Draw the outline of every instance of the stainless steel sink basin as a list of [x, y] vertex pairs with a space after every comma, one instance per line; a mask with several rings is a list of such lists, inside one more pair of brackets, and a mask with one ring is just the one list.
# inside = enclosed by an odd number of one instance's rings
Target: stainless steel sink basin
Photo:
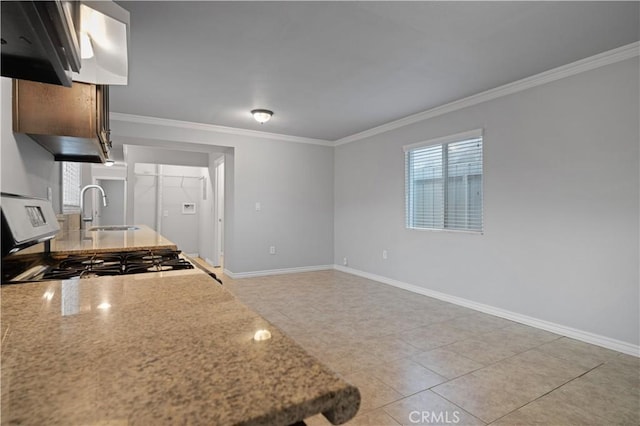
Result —
[[130, 225], [111, 225], [107, 226], [95, 226], [88, 229], [90, 231], [131, 231], [140, 229], [139, 227]]

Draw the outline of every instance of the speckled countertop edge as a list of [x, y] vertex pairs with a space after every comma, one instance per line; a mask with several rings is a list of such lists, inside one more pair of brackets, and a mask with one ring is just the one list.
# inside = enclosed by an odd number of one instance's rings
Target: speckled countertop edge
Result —
[[[341, 379], [278, 329], [237, 300], [233, 295], [199, 270], [151, 274], [47, 282], [2, 287], [2, 424], [22, 419], [27, 423], [80, 424], [124, 420], [132, 424], [163, 424], [186, 423], [266, 425], [289, 424], [321, 412], [335, 424], [345, 423], [356, 414], [360, 399], [358, 390]], [[264, 342], [251, 341], [252, 333], [258, 327], [271, 329], [272, 340]], [[107, 312], [99, 308], [106, 300], [110, 306]]]
[[70, 230], [65, 232], [51, 241], [51, 251], [55, 254], [60, 254], [69, 255], [99, 253], [116, 252], [140, 250], [147, 250], [166, 249], [177, 250], [177, 245], [152, 229], [145, 225], [135, 225], [136, 229], [128, 230], [110, 230], [106, 231], [74, 230]]

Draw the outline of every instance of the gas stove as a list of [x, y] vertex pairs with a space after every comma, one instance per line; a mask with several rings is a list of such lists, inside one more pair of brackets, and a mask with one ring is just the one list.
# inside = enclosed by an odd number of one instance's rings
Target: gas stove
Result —
[[76, 278], [90, 278], [102, 276], [123, 275], [176, 270], [193, 269], [194, 265], [182, 256], [179, 250], [160, 249], [156, 250], [142, 250], [111, 253], [99, 253], [84, 255], [72, 255], [64, 257], [55, 257], [43, 255], [27, 256], [13, 256], [3, 259], [2, 276], [3, 284], [17, 283], [50, 280], [60, 280]]
[[[195, 266], [178, 250], [167, 249], [143, 250], [86, 254], [80, 255], [66, 255], [58, 253], [51, 253], [48, 247], [42, 253], [25, 254], [17, 252], [41, 242], [47, 243], [60, 231], [51, 203], [47, 200], [2, 193], [1, 214], [2, 265], [1, 272], [2, 284], [13, 284], [49, 280], [79, 279], [106, 276], [147, 273], [191, 269]], [[211, 277], [222, 284], [213, 272], [205, 271]]]

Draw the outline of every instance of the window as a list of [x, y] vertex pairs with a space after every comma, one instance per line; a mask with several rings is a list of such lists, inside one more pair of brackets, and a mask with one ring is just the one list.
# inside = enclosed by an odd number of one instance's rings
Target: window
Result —
[[482, 130], [472, 131], [404, 147], [406, 166], [406, 179], [405, 183], [406, 199], [406, 228], [423, 229], [445, 229], [481, 232], [483, 228], [483, 188], [482, 179], [483, 173]]
[[81, 175], [81, 163], [71, 162], [61, 162], [62, 176], [63, 213], [67, 213], [78, 212], [80, 208]]

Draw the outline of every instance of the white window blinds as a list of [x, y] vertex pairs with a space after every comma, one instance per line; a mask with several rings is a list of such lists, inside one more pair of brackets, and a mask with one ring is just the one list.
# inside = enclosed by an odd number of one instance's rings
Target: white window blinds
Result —
[[483, 231], [483, 171], [482, 130], [476, 130], [405, 147], [406, 175], [405, 183], [406, 205], [406, 228], [463, 230], [479, 232]]
[[71, 162], [62, 162], [62, 174], [63, 212], [67, 213], [70, 212], [78, 212], [80, 207], [81, 173], [81, 163]]

